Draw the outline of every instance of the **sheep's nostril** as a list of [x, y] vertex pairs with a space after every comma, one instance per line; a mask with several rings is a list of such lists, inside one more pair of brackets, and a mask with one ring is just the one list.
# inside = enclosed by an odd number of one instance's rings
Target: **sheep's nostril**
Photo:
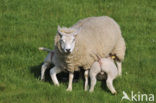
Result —
[[66, 50], [69, 54], [70, 50], [70, 49], [66, 49]]

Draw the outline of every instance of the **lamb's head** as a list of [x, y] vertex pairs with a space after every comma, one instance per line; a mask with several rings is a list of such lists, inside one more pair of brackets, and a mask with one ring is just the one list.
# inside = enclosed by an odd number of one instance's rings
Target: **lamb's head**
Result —
[[77, 29], [72, 28], [68, 28], [64, 27], [62, 29], [59, 25], [58, 28], [58, 33], [60, 36], [60, 42], [59, 40], [61, 47], [61, 48], [64, 52], [68, 54], [72, 53], [73, 49], [74, 51], [75, 45], [75, 40], [77, 33], [78, 35], [79, 30]]

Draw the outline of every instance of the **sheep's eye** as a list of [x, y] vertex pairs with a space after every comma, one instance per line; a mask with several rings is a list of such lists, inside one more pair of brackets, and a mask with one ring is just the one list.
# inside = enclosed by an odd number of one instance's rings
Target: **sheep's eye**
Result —
[[60, 43], [63, 42], [62, 38], [61, 40], [60, 38]]
[[60, 42], [64, 42], [64, 40], [62, 39], [60, 39]]
[[60, 41], [64, 41], [63, 40], [61, 37]]

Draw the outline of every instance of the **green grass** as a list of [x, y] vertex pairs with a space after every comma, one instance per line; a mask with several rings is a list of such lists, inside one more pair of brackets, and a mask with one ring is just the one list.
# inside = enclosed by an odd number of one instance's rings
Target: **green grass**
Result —
[[[151, 93], [156, 95], [156, 4], [155, 0], [0, 0], [0, 102], [3, 103], [116, 103], [120, 102], [122, 95], [122, 91], [126, 91], [129, 95], [132, 90], [136, 93], [139, 91], [142, 93], [151, 94]], [[60, 87], [55, 87], [52, 83], [52, 81], [48, 82], [41, 82], [39, 79], [40, 67], [47, 53], [38, 51], [38, 47], [41, 46], [47, 47], [52, 49], [54, 42], [54, 38], [57, 29], [57, 25], [66, 26], [70, 26], [80, 19], [91, 16], [101, 16], [106, 15], [112, 17], [118, 22], [121, 27], [122, 33], [125, 39], [127, 48], [125, 60], [123, 64], [123, 73], [122, 78], [118, 78], [114, 81], [114, 85], [119, 94], [113, 96], [104, 85], [101, 87], [102, 83], [99, 81], [95, 88], [95, 92], [91, 94], [91, 93], [83, 91], [83, 80], [80, 79], [79, 81], [73, 84], [73, 92], [66, 92], [65, 90], [67, 87], [67, 82], [62, 82]], [[121, 102], [126, 103], [129, 102], [125, 100]]]

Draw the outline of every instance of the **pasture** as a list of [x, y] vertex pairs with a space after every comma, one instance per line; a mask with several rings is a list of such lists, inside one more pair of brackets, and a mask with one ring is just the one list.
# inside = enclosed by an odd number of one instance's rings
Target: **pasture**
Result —
[[[121, 103], [125, 103], [129, 102], [132, 103], [132, 101], [125, 100], [121, 101], [123, 94], [122, 92], [124, 91], [130, 96], [131, 91], [137, 94], [140, 92], [140, 94], [154, 94], [156, 97], [156, 4], [155, 0], [0, 0], [0, 103]], [[114, 82], [114, 85], [118, 93], [114, 97], [106, 87], [105, 83], [100, 81], [96, 84], [94, 93], [84, 92], [83, 88], [84, 80], [81, 78], [77, 80], [73, 84], [73, 92], [66, 92], [68, 81], [64, 81], [60, 83], [60, 87], [54, 86], [48, 75], [45, 82], [40, 81], [40, 71], [41, 65], [47, 53], [39, 51], [37, 48], [41, 46], [53, 49], [54, 41], [54, 37], [56, 33], [58, 25], [63, 26], [69, 27], [75, 23], [79, 20], [91, 16], [101, 16], [106, 15], [111, 17], [115, 19], [121, 28], [122, 34], [125, 39], [127, 48], [125, 59], [123, 64], [123, 68], [122, 77], [117, 78]], [[147, 102], [144, 101], [140, 103]], [[64, 75], [67, 77], [67, 74]]]

